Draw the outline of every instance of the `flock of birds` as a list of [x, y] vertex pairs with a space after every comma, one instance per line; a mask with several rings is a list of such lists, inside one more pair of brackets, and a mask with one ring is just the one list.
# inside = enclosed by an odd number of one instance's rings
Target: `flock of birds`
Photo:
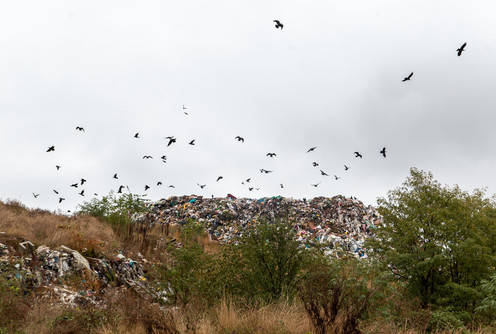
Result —
[[[257, 190], [261, 189], [251, 186], [251, 178], [248, 178], [240, 183], [248, 186], [249, 191]], [[169, 136], [162, 139], [167, 139], [167, 148], [177, 142], [177, 140], [174, 136]], [[78, 182], [71, 184], [70, 187], [77, 188], [84, 185], [87, 181], [82, 177]], [[456, 50], [459, 57], [465, 50], [467, 43], [465, 43]], [[274, 20], [275, 28], [282, 30], [284, 26], [279, 20]], [[260, 173], [265, 174], [273, 173], [275, 171], [262, 168], [259, 169]], [[385, 158], [386, 158], [386, 146], [377, 152]], [[234, 139], [242, 144], [246, 141], [244, 138], [238, 135]], [[363, 159], [363, 155], [359, 151], [355, 151], [354, 154], [355, 158]], [[401, 81], [403, 82], [410, 81], [414, 73], [412, 72]], [[128, 186], [120, 185], [117, 190], [117, 193], [121, 193]], [[270, 152], [265, 155], [270, 158], [276, 158], [277, 154], [273, 152]], [[53, 145], [46, 150], [46, 153], [55, 152], [55, 146]], [[306, 152], [307, 154], [316, 150], [318, 146], [312, 146]], [[331, 175], [321, 169], [320, 170], [320, 175], [326, 177]], [[183, 104], [182, 109], [184, 114], [189, 116], [186, 106]], [[76, 131], [85, 132], [84, 128], [80, 126], [76, 126]], [[201, 184], [197, 182], [197, 184], [200, 189], [204, 189], [208, 184]], [[58, 203], [62, 203], [65, 199], [63, 196], [58, 196]], [[159, 158], [165, 163], [167, 162], [167, 156], [164, 155]], [[153, 159], [153, 156], [144, 154], [143, 159]], [[138, 132], [134, 134], [134, 139], [140, 139], [140, 133]], [[85, 196], [85, 190], [83, 189], [77, 193], [81, 196]], [[318, 167], [320, 164], [315, 161], [311, 163], [313, 167]], [[344, 165], [344, 172], [350, 170], [351, 166]], [[320, 182], [309, 185], [316, 188], [322, 183]], [[225, 177], [221, 176], [218, 176], [215, 182], [219, 182]], [[144, 187], [144, 192], [151, 188], [147, 183]], [[195, 138], [187, 144], [194, 146], [195, 144]], [[333, 174], [335, 181], [341, 179], [341, 177]], [[115, 173], [112, 178], [118, 180], [118, 173]], [[52, 190], [56, 195], [59, 195], [59, 191], [54, 189]], [[37, 198], [41, 194], [33, 193], [34, 198]], [[56, 164], [56, 169], [60, 170], [61, 166]], [[284, 184], [280, 182], [280, 187], [284, 189]], [[157, 186], [161, 186], [162, 182], [157, 182]], [[169, 185], [169, 188], [175, 188], [175, 185]], [[99, 196], [95, 192], [94, 196]]]

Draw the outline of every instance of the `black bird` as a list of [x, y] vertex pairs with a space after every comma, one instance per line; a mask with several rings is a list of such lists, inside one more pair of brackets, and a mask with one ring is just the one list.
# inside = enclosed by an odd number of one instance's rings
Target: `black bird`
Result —
[[330, 176], [328, 174], [321, 170], [320, 171], [322, 176]]
[[82, 196], [84, 196], [84, 188], [79, 194]]
[[182, 109], [185, 110], [187, 109], [184, 104], [183, 105]]
[[148, 155], [146, 155], [142, 157], [144, 158], [142, 159], [153, 159], [153, 157]]
[[315, 150], [317, 147], [312, 147], [305, 153], [308, 153]]
[[386, 147], [382, 147], [384, 148], [379, 152], [384, 156], [382, 157], [386, 158]]
[[157, 181], [157, 186], [163, 185], [161, 184], [163, 183], [159, 181], [158, 183]]
[[248, 178], [246, 181], [248, 184], [251, 180], [251, 178]]
[[83, 131], [85, 131], [83, 127], [81, 127], [77, 126], [76, 129], [77, 130], [85, 132]]
[[167, 162], [167, 158], [164, 154], [161, 158], [164, 163], [166, 163]]
[[51, 147], [50, 146], [46, 152], [50, 152], [55, 150], [55, 148], [56, 147], [52, 146]]
[[335, 175], [334, 174], [335, 180], [341, 179], [340, 178], [342, 177], [339, 177]]
[[311, 164], [315, 167], [319, 166], [320, 165], [316, 162], [314, 162]]
[[413, 72], [412, 72], [408, 75], [410, 76], [405, 77], [402, 81], [402, 82], [409, 81], [413, 75]]
[[194, 144], [195, 140], [194, 138], [189, 144], [190, 145], [195, 145], [195, 142]]
[[134, 136], [134, 138], [140, 138], [139, 135], [139, 133], [136, 133]]
[[251, 191], [255, 188], [252, 187], [247, 188], [250, 190], [248, 191]]
[[59, 192], [55, 190], [52, 190], [57, 194], [59, 194]]
[[223, 179], [223, 176], [219, 176], [216, 181], [217, 182], [222, 179]]
[[266, 170], [264, 169], [260, 169], [261, 174], [262, 173], [266, 173], [267, 174], [273, 172], [273, 171]]
[[117, 193], [122, 193], [122, 189], [126, 188], [124, 187], [126, 186], [121, 185], [119, 188]]
[[276, 23], [275, 26], [278, 30], [280, 27], [281, 31], [283, 28], [283, 24], [278, 20], [274, 20], [272, 21]]
[[317, 187], [321, 182], [320, 182], [316, 184], [311, 184], [311, 186]]
[[34, 198], [36, 198], [41, 194], [37, 194], [33, 193]]
[[284, 188], [283, 184], [280, 184], [280, 187], [283, 188]]
[[202, 190], [206, 185], [207, 184], [203, 185], [200, 185], [198, 182], [197, 184]]
[[457, 50], [458, 53], [456, 54], [459, 56], [461, 56], [463, 51], [465, 51], [464, 49], [467, 44], [466, 42], [458, 49]]
[[174, 185], [170, 185], [169, 188], [175, 188], [175, 186]]
[[244, 143], [244, 138], [240, 137], [241, 136], [236, 136], [235, 139], [237, 139], [239, 141]]
[[167, 145], [167, 147], [171, 145], [171, 144], [176, 142], [176, 138], [172, 137], [174, 136], [170, 136], [163, 139], [169, 139], [169, 141]]
[[344, 166], [344, 167], [346, 171], [350, 169], [351, 168], [345, 165]]
[[59, 170], [61, 167], [62, 166], [56, 165], [56, 169]]
[[274, 153], [266, 153], [268, 154], [265, 156], [273, 157], [277, 155]]
[[65, 198], [59, 197], [59, 203], [61, 203], [64, 199], [65, 201]]
[[81, 185], [83, 185], [86, 181], [83, 177], [81, 180]]
[[73, 187], [77, 188], [78, 187], [78, 183], [74, 183], [76, 184], [72, 184], [71, 187]]
[[118, 179], [117, 173], [115, 173], [113, 177], [114, 179]]
[[362, 155], [358, 152], [354, 152], [356, 158], [357, 157], [362, 158]]
[[145, 185], [145, 191], [147, 191], [150, 187], [147, 185]]

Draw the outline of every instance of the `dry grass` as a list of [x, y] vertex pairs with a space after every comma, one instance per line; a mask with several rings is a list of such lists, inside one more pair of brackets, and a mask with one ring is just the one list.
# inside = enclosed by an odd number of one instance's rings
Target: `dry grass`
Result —
[[[202, 315], [196, 325], [196, 333], [200, 334], [229, 333], [235, 333], [239, 334], [250, 333], [256, 334], [269, 333], [291, 334], [311, 332], [310, 323], [301, 304], [280, 302], [276, 304], [272, 304], [261, 308], [244, 308], [229, 301], [223, 300], [220, 304]], [[177, 321], [181, 334], [186, 331], [185, 325], [179, 321]]]
[[56, 247], [63, 244], [71, 248], [79, 250], [88, 249], [93, 249], [97, 251], [107, 251], [120, 247], [120, 242], [111, 227], [101, 222], [95, 218], [87, 216], [75, 217], [70, 217], [51, 213], [47, 211], [36, 209], [29, 209], [18, 202], [14, 201], [8, 201], [4, 203], [0, 201], [0, 232], [5, 232], [7, 237], [22, 238], [30, 241], [36, 245], [46, 245], [52, 247]]

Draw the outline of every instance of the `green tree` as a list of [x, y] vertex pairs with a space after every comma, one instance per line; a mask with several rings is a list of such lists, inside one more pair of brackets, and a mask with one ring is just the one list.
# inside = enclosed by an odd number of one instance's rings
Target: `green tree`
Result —
[[476, 190], [471, 194], [461, 190], [458, 186], [451, 187], [443, 186], [433, 179], [432, 173], [428, 173], [412, 168], [410, 175], [401, 187], [389, 192], [387, 198], [379, 198], [379, 211], [383, 216], [383, 226], [377, 230], [377, 239], [370, 242], [370, 246], [388, 263], [395, 278], [405, 281], [410, 292], [419, 299], [424, 309], [430, 305], [448, 308], [455, 311], [472, 311], [476, 304], [481, 298], [480, 287], [481, 281], [489, 277], [496, 262], [495, 254], [496, 250], [494, 240], [496, 235], [495, 212], [495, 203], [493, 199], [484, 198], [484, 191]]

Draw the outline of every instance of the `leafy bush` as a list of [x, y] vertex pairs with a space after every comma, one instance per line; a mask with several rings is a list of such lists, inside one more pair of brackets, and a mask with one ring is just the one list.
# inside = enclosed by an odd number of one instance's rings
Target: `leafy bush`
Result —
[[110, 194], [99, 199], [94, 197], [90, 202], [85, 202], [81, 204], [77, 214], [88, 215], [99, 218], [108, 223], [109, 223], [118, 234], [125, 239], [131, 238], [133, 232], [137, 227], [137, 226], [131, 217], [135, 214], [143, 213], [148, 211], [146, 195], [142, 195], [127, 193], [117, 196], [114, 192], [110, 192]]
[[316, 262], [309, 269], [308, 273], [300, 286], [299, 296], [317, 334], [336, 333], [344, 333], [348, 334], [359, 333], [358, 327], [360, 319], [368, 310], [373, 292], [369, 286], [370, 282], [367, 277], [366, 268], [354, 259], [337, 259], [329, 260], [322, 258], [320, 263]]
[[237, 245], [229, 251], [233, 252], [225, 259], [230, 261], [229, 266], [237, 271], [230, 274], [240, 285], [237, 292], [243, 295], [249, 300], [253, 301], [272, 302], [282, 298], [291, 298], [295, 296], [299, 284], [302, 278], [303, 269], [311, 259], [311, 252], [301, 247], [296, 238], [296, 234], [290, 221], [277, 220], [273, 222], [265, 221], [251, 225], [240, 238]]

